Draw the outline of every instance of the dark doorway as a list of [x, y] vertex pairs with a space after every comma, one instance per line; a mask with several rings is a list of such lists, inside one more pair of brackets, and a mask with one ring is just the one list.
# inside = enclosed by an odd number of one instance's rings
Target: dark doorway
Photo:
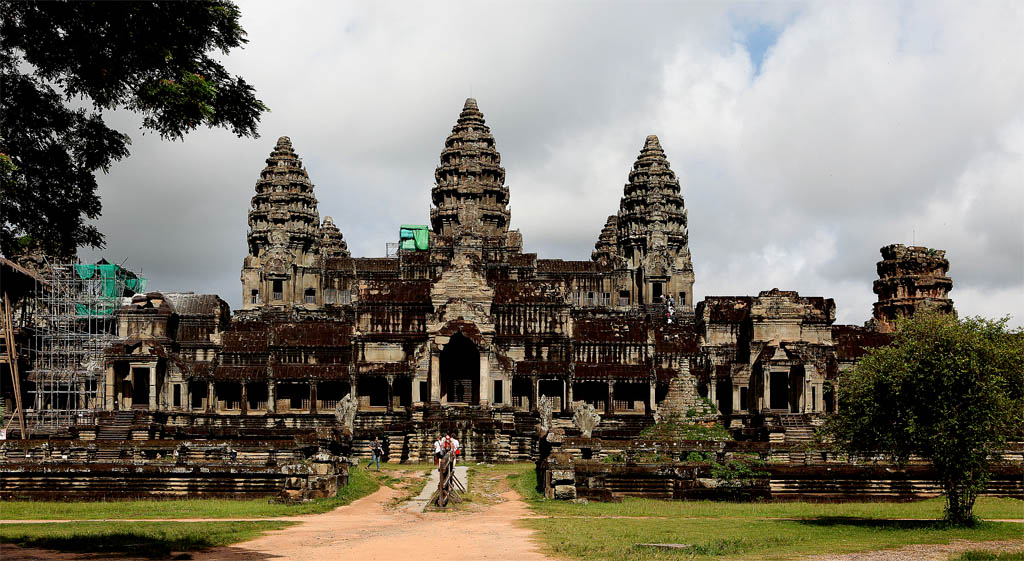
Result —
[[148, 407], [149, 401], [149, 382], [150, 368], [133, 368], [132, 373], [131, 390], [133, 407]]
[[652, 303], [660, 303], [663, 293], [663, 283], [657, 282], [652, 284]]
[[789, 390], [789, 401], [790, 411], [794, 413], [800, 412], [800, 401], [803, 396], [804, 382], [804, 366], [795, 366], [790, 369]]
[[782, 372], [772, 371], [770, 374], [770, 399], [769, 408], [775, 410], [789, 410], [789, 372]]
[[826, 382], [823, 386], [823, 396], [824, 408], [826, 413], [833, 413], [835, 410], [835, 402], [834, 395], [835, 397], [834, 386], [830, 382]]
[[440, 377], [442, 394], [442, 401], [475, 404], [479, 402], [479, 379], [480, 357], [477, 347], [466, 337], [461, 332], [452, 336], [440, 354]]
[[733, 387], [731, 378], [719, 378], [716, 382], [716, 400], [719, 411], [724, 414], [731, 414], [733, 411]]

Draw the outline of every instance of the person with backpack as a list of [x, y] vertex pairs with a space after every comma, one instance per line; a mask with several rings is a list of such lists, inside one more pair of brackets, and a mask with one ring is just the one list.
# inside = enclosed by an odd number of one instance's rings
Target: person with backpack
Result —
[[369, 470], [370, 466], [376, 463], [376, 471], [380, 471], [380, 458], [382, 454], [382, 448], [377, 436], [374, 436], [373, 440], [369, 444], [371, 452], [371, 459], [364, 469]]

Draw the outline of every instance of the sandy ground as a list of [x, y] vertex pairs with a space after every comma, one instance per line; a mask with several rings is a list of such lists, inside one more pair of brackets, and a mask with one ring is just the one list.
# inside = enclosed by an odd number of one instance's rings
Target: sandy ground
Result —
[[[384, 486], [375, 493], [328, 513], [286, 518], [301, 524], [270, 533], [251, 541], [191, 554], [193, 559], [209, 561], [272, 560], [316, 561], [323, 560], [370, 561], [378, 560], [425, 561], [552, 560], [538, 551], [530, 530], [514, 526], [514, 521], [530, 514], [525, 505], [512, 490], [501, 495], [505, 501], [479, 511], [415, 513], [387, 507], [389, 503], [402, 492]], [[4, 544], [0, 548], [0, 560], [5, 561], [106, 559], [95, 555], [65, 554], [42, 550], [20, 548]]]

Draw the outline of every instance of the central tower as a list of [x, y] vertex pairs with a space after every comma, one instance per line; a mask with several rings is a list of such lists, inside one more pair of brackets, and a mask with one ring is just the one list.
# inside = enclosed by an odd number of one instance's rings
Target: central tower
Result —
[[500, 164], [500, 155], [496, 149], [495, 141], [474, 98], [468, 98], [440, 156], [440, 166], [435, 169], [435, 185], [432, 190], [431, 226], [434, 234], [443, 238], [455, 239], [465, 235], [481, 238], [507, 238], [510, 216], [508, 208], [509, 190], [504, 184], [506, 172]]

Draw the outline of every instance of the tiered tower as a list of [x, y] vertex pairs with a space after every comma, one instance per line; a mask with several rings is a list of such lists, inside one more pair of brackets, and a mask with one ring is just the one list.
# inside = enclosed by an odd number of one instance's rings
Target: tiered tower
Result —
[[319, 236], [319, 247], [321, 255], [328, 258], [341, 257], [347, 257], [350, 255], [347, 244], [340, 230], [334, 223], [331, 216], [325, 217], [321, 226]]
[[318, 263], [321, 241], [327, 239], [331, 252], [348, 252], [340, 233], [332, 223], [327, 221], [321, 226], [312, 184], [288, 137], [284, 136], [279, 138], [257, 182], [248, 217], [250, 229], [248, 236], [249, 253], [244, 262], [242, 273], [243, 295], [243, 309], [253, 309], [266, 306], [283, 307], [298, 305], [305, 307], [316, 307], [320, 301]]
[[617, 230], [617, 215], [612, 215], [607, 218], [605, 226], [602, 229], [597, 242], [595, 244], [595, 249], [592, 253], [592, 260], [608, 264], [615, 265], [618, 252], [616, 244]]
[[692, 309], [692, 288], [694, 279], [690, 252], [688, 248], [687, 216], [678, 179], [672, 170], [657, 136], [652, 135], [647, 137], [639, 156], [633, 166], [620, 203], [616, 226], [618, 253], [637, 274], [634, 283], [638, 294], [635, 300], [644, 303], [652, 303], [664, 296], [672, 295], [681, 309]]
[[953, 283], [948, 276], [949, 263], [945, 256], [945, 251], [916, 246], [907, 247], [902, 244], [891, 244], [880, 249], [883, 259], [877, 265], [878, 280], [873, 283], [873, 290], [878, 296], [878, 300], [874, 305], [873, 317], [877, 330], [884, 332], [893, 332], [896, 319], [912, 316], [917, 311], [932, 310], [944, 313], [954, 313], [953, 301], [947, 297]]
[[435, 169], [435, 185], [432, 190], [431, 226], [434, 234], [443, 238], [455, 239], [463, 235], [504, 240], [507, 238], [510, 216], [508, 187], [504, 185], [505, 171], [500, 165], [500, 155], [496, 149], [494, 140], [475, 99], [468, 98], [457, 122], [447, 139], [440, 157], [441, 165]]
[[282, 229], [287, 235], [285, 245], [289, 248], [305, 252], [310, 250], [316, 242], [320, 223], [312, 184], [298, 156], [294, 151], [287, 135], [279, 138], [275, 147], [266, 161], [266, 166], [261, 172], [248, 216], [250, 231], [248, 235], [250, 254], [257, 257], [274, 243], [271, 232]]

